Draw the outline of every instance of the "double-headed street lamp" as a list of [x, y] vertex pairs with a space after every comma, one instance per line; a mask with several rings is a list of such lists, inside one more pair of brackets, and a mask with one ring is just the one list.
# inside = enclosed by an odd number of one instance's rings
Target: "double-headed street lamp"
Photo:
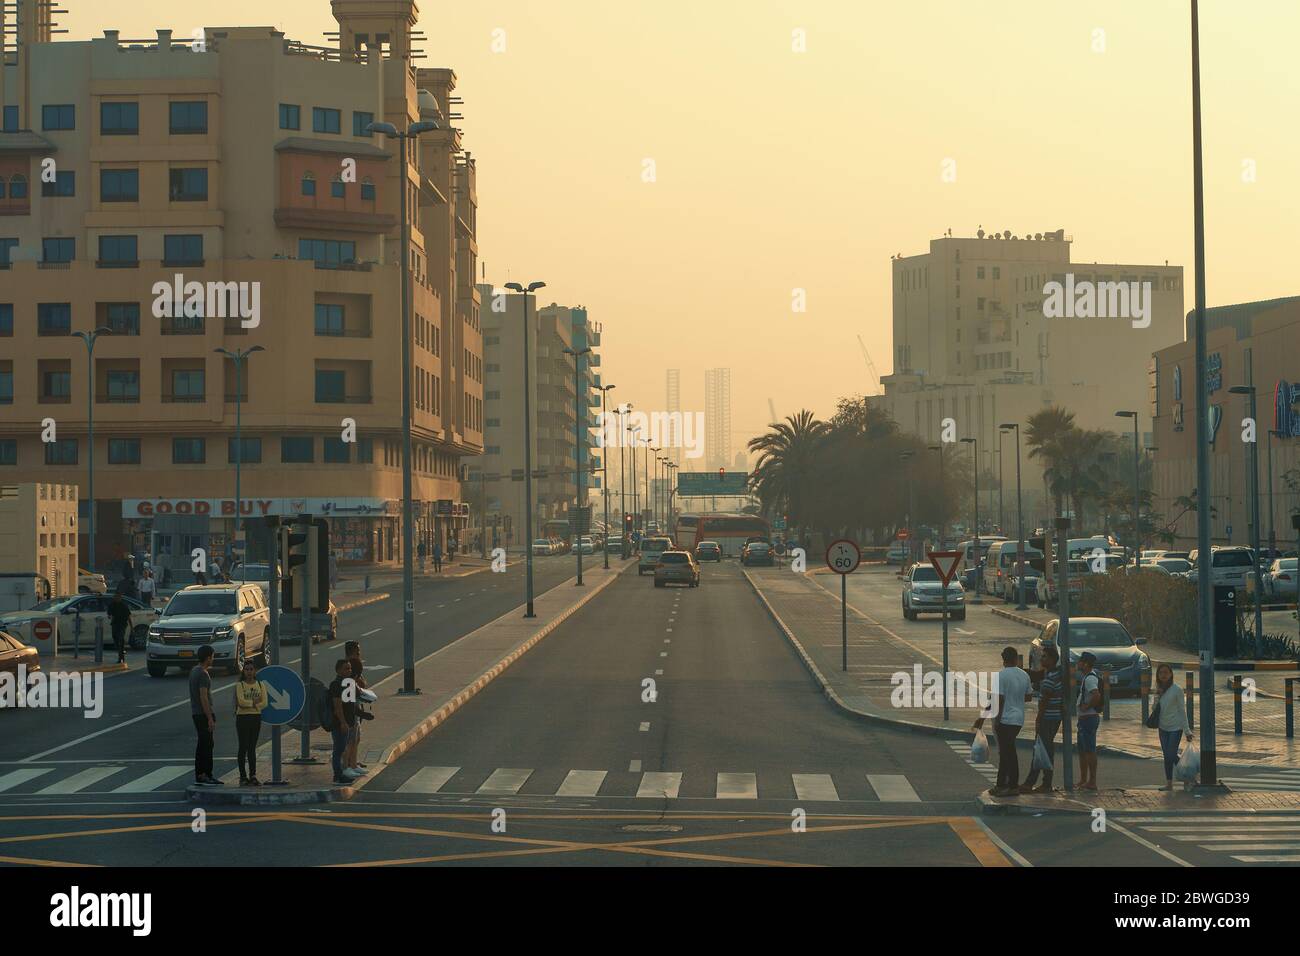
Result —
[[99, 327], [89, 332], [80, 331], [73, 334], [82, 339], [87, 349], [87, 364], [88, 370], [87, 383], [88, 441], [88, 543], [87, 570], [93, 573], [95, 569], [95, 539], [96, 529], [94, 489], [94, 453], [93, 412], [95, 385], [93, 362], [93, 353], [96, 342], [99, 336], [113, 333], [109, 327]]
[[[659, 522], [658, 505], [658, 490], [656, 486], [659, 470], [659, 461], [658, 454], [663, 448], [648, 446], [648, 440], [646, 445], [647, 453], [646, 461], [647, 473], [647, 503], [651, 511], [651, 521]], [[654, 458], [653, 473], [653, 479], [651, 468], [651, 458]]]
[[[582, 405], [583, 391], [581, 385], [581, 357], [593, 352], [589, 346], [578, 350], [566, 347], [561, 351], [574, 357], [575, 414], [575, 520], [570, 523], [576, 546], [577, 574], [576, 586], [583, 586], [582, 549], [581, 542], [584, 477], [582, 470], [582, 432], [585, 426], [585, 410]], [[587, 531], [590, 532], [590, 522], [588, 518]]]
[[[1247, 459], [1251, 500], [1251, 546], [1253, 554], [1255, 589], [1254, 601], [1255, 615], [1255, 646], [1258, 653], [1260, 639], [1262, 634], [1262, 604], [1263, 600], [1262, 577], [1260, 565], [1260, 539], [1261, 535], [1259, 501], [1258, 460], [1258, 440], [1251, 442]], [[1247, 395], [1249, 402], [1249, 417], [1253, 427], [1257, 427], [1257, 392], [1255, 386], [1233, 386], [1228, 389], [1229, 393]]]
[[1140, 520], [1140, 457], [1138, 427], [1138, 415], [1136, 411], [1122, 410], [1115, 412], [1115, 417], [1131, 418], [1133, 423], [1134, 480], [1133, 517], [1132, 522], [1134, 557], [1134, 567], [1135, 573], [1140, 566], [1141, 549]]
[[1021, 471], [1020, 434], [1018, 423], [1005, 423], [1000, 425], [1000, 431], [1004, 432], [1014, 430], [1016, 437], [1017, 530], [1017, 554], [1018, 602], [1016, 610], [1026, 610], [1024, 581], [1025, 577], [1024, 570], [1024, 534]]
[[980, 468], [978, 441], [977, 437], [961, 438], [961, 443], [968, 443], [973, 445], [974, 475], [974, 561], [976, 572], [976, 589], [972, 604], [982, 604], [980, 597], [980, 583], [983, 575], [979, 568], [980, 558], [979, 485], [979, 466]]
[[627, 436], [629, 429], [626, 424], [626, 416], [633, 406], [630, 402], [619, 407], [619, 439], [620, 461], [620, 556], [623, 561], [627, 559], [630, 545], [626, 517], [630, 515], [626, 501], [626, 456]]
[[[229, 349], [221, 347], [213, 351], [224, 355], [234, 361], [236, 376], [236, 389], [235, 394], [236, 414], [235, 463], [235, 508], [234, 531], [227, 546], [227, 573], [232, 566], [233, 554], [233, 542], [239, 535], [242, 512], [242, 493], [241, 482], [242, 460], [242, 433], [243, 365], [249, 355], [266, 350], [261, 346], [253, 346], [247, 349]], [[246, 546], [240, 563], [241, 571], [241, 582], [245, 579], [247, 562], [247, 551]]]
[[525, 618], [534, 618], [533, 550], [532, 545], [534, 532], [532, 518], [531, 421], [530, 380], [530, 362], [528, 342], [529, 329], [528, 308], [529, 295], [547, 284], [536, 280], [525, 287], [519, 283], [507, 283], [506, 288], [523, 295], [523, 371], [525, 458], [525, 501], [526, 607]]
[[[602, 450], [602, 498], [604, 517], [604, 532], [605, 538], [602, 543], [603, 569], [609, 570], [608, 553], [609, 525], [608, 502], [610, 492], [607, 474], [609, 453], [606, 443], [602, 440], [601, 444]], [[613, 430], [608, 427], [606, 401], [608, 392], [614, 389], [616, 385], [610, 384], [596, 387], [601, 391], [601, 433], [602, 438], [611, 434]]]
[[411, 345], [410, 322], [410, 223], [407, 152], [409, 140], [413, 140], [423, 133], [439, 129], [439, 123], [430, 120], [411, 123], [405, 131], [399, 131], [394, 124], [385, 122], [371, 123], [366, 128], [368, 133], [379, 133], [399, 140], [399, 161], [401, 246], [400, 257], [400, 315], [403, 466], [403, 638], [404, 654], [402, 694], [416, 694], [415, 678], [413, 569], [414, 532], [412, 458]]
[[939, 531], [939, 549], [944, 551], [946, 544], [946, 495], [944, 469], [944, 449], [942, 444], [929, 446], [928, 450], [938, 452], [939, 456], [939, 493], [938, 497], [940, 526]]
[[631, 447], [630, 456], [632, 465], [631, 488], [633, 501], [632, 520], [633, 533], [637, 531], [639, 514], [639, 501], [637, 451], [638, 433], [641, 429], [639, 425], [629, 425], [625, 430], [631, 437]]
[[907, 488], [907, 512], [905, 522], [909, 536], [908, 543], [908, 553], [914, 561], [916, 557], [915, 548], [916, 535], [914, 525], [914, 488], [910, 462], [914, 455], [913, 450], [906, 450], [899, 453], [899, 460], [905, 465], [904, 478]]

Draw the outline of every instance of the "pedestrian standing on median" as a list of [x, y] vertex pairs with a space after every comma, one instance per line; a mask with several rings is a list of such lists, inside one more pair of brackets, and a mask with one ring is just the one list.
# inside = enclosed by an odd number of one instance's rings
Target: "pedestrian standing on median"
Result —
[[1174, 679], [1174, 672], [1169, 664], [1159, 664], [1156, 673], [1156, 685], [1157, 697], [1153, 723], [1157, 728], [1164, 761], [1166, 783], [1160, 790], [1173, 791], [1173, 771], [1179, 759], [1179, 748], [1184, 735], [1191, 739], [1191, 728], [1188, 722], [1184, 692]]
[[1080, 790], [1097, 791], [1097, 736], [1101, 718], [1102, 696], [1100, 677], [1095, 671], [1096, 657], [1090, 652], [1084, 652], [1079, 659], [1080, 676], [1077, 703], [1077, 734], [1080, 768]]
[[[355, 719], [350, 732], [350, 737], [344, 759], [344, 766], [360, 776], [366, 774], [366, 766], [358, 760], [361, 726], [364, 720], [370, 718], [359, 700], [355, 707]], [[364, 664], [361, 654], [361, 649], [358, 641], [353, 640], [345, 642], [345, 656], [350, 666], [350, 675], [355, 682], [357, 689], [367, 689], [368, 685], [363, 675]]]
[[343, 762], [351, 734], [351, 728], [355, 720], [355, 686], [351, 681], [351, 663], [346, 659], [338, 659], [335, 665], [336, 677], [329, 687], [330, 706], [332, 711], [332, 752], [331, 761], [334, 785], [347, 785], [360, 774], [345, 768]]
[[[991, 792], [993, 796], [1010, 796], [1019, 794], [1019, 772], [1016, 742], [1025, 720], [1025, 702], [1031, 699], [1031, 686], [1028, 674], [1018, 666], [1019, 652], [1009, 645], [1001, 653], [1003, 668], [997, 674], [998, 709], [994, 718], [999, 757], [998, 778]], [[984, 717], [979, 717], [975, 723], [977, 729], [983, 726]]]
[[213, 777], [213, 762], [215, 723], [215, 715], [211, 698], [211, 680], [209, 671], [214, 659], [214, 649], [205, 643], [197, 651], [198, 664], [191, 669], [189, 676], [189, 691], [192, 719], [197, 735], [195, 759], [195, 779], [197, 784], [207, 786], [221, 786], [221, 782]]
[[[1054, 761], [1055, 749], [1054, 742], [1063, 720], [1062, 708], [1063, 674], [1059, 667], [1059, 653], [1055, 645], [1047, 644], [1043, 649], [1042, 656], [1045, 672], [1039, 687], [1040, 694], [1035, 727], [1036, 739], [1042, 741], [1050, 761]], [[1054, 768], [1050, 766], [1044, 769], [1034, 767], [1020, 788], [1020, 793], [1052, 793]], [[1041, 772], [1044, 783], [1034, 788]]]
[[256, 752], [262, 719], [261, 715], [268, 702], [268, 693], [264, 683], [256, 679], [256, 664], [251, 660], [245, 660], [240, 679], [235, 686], [235, 721], [238, 744], [237, 758], [240, 776], [240, 786], [261, 786], [256, 774]]
[[111, 627], [112, 636], [118, 657], [118, 663], [126, 663], [127, 641], [127, 635], [131, 622], [131, 612], [121, 592], [115, 593], [108, 607], [107, 614]]

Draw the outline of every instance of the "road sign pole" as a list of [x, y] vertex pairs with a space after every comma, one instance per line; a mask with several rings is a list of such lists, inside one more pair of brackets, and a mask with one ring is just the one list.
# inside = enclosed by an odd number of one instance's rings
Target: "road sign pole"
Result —
[[842, 635], [842, 670], [847, 672], [847, 575], [841, 573]]
[[948, 681], [949, 663], [949, 619], [947, 581], [945, 580], [942, 587], [942, 633], [943, 655], [943, 699], [944, 721], [949, 721]]
[[[273, 516], [266, 519], [266, 524], [271, 536], [271, 542], [268, 578], [268, 587], [271, 619], [270, 626], [271, 655], [270, 664], [280, 665], [280, 582], [279, 571], [280, 553], [279, 518]], [[268, 785], [281, 787], [287, 783], [282, 776], [282, 727], [278, 724], [271, 727], [271, 737], [272, 778]], [[247, 549], [243, 557], [247, 562]]]

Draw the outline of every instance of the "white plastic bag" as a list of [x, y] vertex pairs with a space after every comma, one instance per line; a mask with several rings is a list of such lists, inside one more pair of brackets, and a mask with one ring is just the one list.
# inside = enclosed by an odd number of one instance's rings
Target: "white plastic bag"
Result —
[[990, 750], [987, 737], [981, 729], [976, 729], [974, 738], [971, 749], [970, 756], [971, 762], [977, 764], [988, 763], [990, 758]]
[[1200, 771], [1200, 756], [1198, 747], [1194, 742], [1188, 741], [1176, 766], [1174, 772], [1176, 778], [1182, 782], [1195, 783]]
[[1035, 743], [1032, 765], [1032, 769], [1050, 771], [1052, 770], [1052, 760], [1041, 738], [1036, 738]]

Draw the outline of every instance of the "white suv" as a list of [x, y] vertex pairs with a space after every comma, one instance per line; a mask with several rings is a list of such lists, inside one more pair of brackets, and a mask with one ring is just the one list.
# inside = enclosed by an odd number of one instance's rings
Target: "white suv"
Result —
[[[1253, 551], [1249, 548], [1241, 546], [1212, 547], [1211, 560], [1211, 582], [1213, 586], [1223, 586], [1246, 587], [1247, 579], [1253, 575]], [[1195, 569], [1188, 573], [1192, 580], [1196, 581], [1198, 552], [1194, 550], [1189, 555]]]
[[214, 666], [223, 666], [236, 675], [240, 672], [245, 660], [260, 656], [262, 664], [269, 664], [269, 634], [270, 612], [258, 584], [231, 584], [190, 586], [175, 593], [156, 622], [149, 626], [147, 645], [147, 669], [151, 677], [162, 677], [171, 665], [187, 670], [197, 663], [197, 649], [207, 643], [215, 649]]

